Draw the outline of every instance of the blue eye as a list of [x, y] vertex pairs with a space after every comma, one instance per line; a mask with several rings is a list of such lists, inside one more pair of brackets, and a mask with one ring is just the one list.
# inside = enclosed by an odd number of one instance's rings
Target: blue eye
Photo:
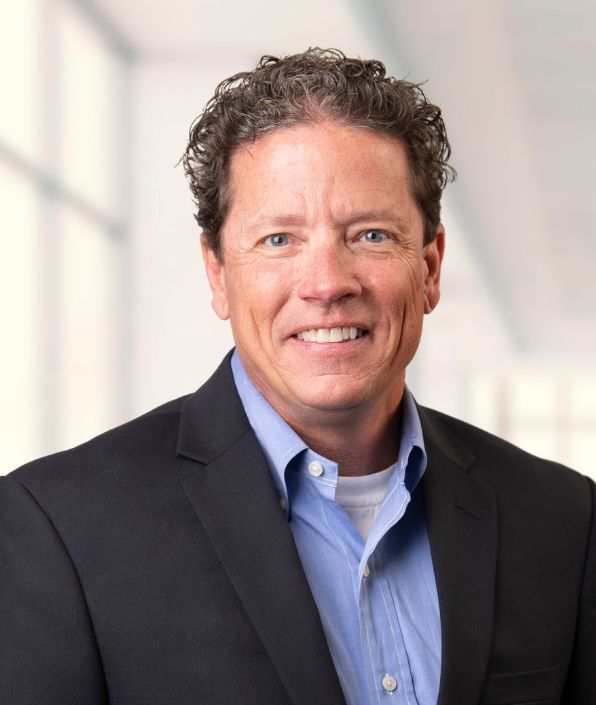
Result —
[[289, 238], [287, 234], [276, 234], [268, 236], [265, 240], [265, 242], [273, 247], [282, 247], [288, 244]]
[[367, 242], [374, 244], [382, 242], [388, 238], [388, 234], [383, 231], [375, 229], [370, 229], [362, 233], [362, 239]]

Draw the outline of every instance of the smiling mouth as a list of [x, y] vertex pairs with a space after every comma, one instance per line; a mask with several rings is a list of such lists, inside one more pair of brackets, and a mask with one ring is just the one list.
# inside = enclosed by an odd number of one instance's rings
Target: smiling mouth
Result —
[[298, 340], [302, 340], [306, 342], [323, 343], [337, 343], [355, 339], [367, 334], [365, 330], [354, 327], [336, 327], [332, 328], [323, 328], [311, 329], [299, 332], [295, 336]]

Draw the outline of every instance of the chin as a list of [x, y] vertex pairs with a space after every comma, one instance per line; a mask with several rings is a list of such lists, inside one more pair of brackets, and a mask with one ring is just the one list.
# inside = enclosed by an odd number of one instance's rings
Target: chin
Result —
[[306, 394], [304, 388], [297, 390], [296, 398], [301, 406], [324, 412], [340, 411], [352, 409], [366, 403], [371, 398], [371, 392], [370, 388], [365, 389], [343, 388], [338, 388], [338, 385], [328, 384], [324, 384], [316, 389], [311, 389]]

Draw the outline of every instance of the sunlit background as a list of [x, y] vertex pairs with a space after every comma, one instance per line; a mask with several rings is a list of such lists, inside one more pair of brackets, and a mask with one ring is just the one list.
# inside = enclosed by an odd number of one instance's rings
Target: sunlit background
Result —
[[408, 378], [418, 400], [486, 428], [541, 456], [555, 459], [596, 477], [596, 134], [596, 44], [593, 39], [596, 11], [593, 2], [549, 0], [325, 0], [295, 2], [183, 0], [0, 0], [0, 250], [2, 472], [30, 459], [75, 444], [202, 384], [232, 344], [228, 327], [211, 312], [190, 196], [179, 161], [190, 125], [222, 78], [253, 66], [262, 53], [292, 53], [312, 46], [337, 47], [349, 54], [382, 59], [394, 75], [425, 83], [429, 98], [443, 107], [459, 177], [444, 199], [444, 221], [448, 232], [442, 302], [426, 323], [423, 342]]

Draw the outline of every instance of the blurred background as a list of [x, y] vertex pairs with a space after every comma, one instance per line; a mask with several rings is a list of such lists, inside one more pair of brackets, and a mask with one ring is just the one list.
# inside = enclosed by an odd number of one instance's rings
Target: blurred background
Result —
[[29, 459], [75, 444], [202, 384], [233, 343], [227, 325], [214, 316], [202, 267], [192, 201], [179, 161], [191, 123], [223, 77], [253, 67], [262, 53], [293, 53], [311, 46], [336, 47], [351, 55], [383, 59], [392, 75], [426, 83], [426, 94], [443, 108], [459, 178], [447, 191], [443, 204], [447, 238], [442, 302], [425, 323], [423, 342], [407, 377], [417, 399], [496, 433], [541, 456], [556, 459], [596, 478], [596, 243], [592, 230], [596, 223], [596, 44], [593, 37], [596, 6], [587, 0], [424, 0], [304, 0], [300, 2], [179, 0], [0, 0], [0, 168], [1, 472], [6, 472]]

